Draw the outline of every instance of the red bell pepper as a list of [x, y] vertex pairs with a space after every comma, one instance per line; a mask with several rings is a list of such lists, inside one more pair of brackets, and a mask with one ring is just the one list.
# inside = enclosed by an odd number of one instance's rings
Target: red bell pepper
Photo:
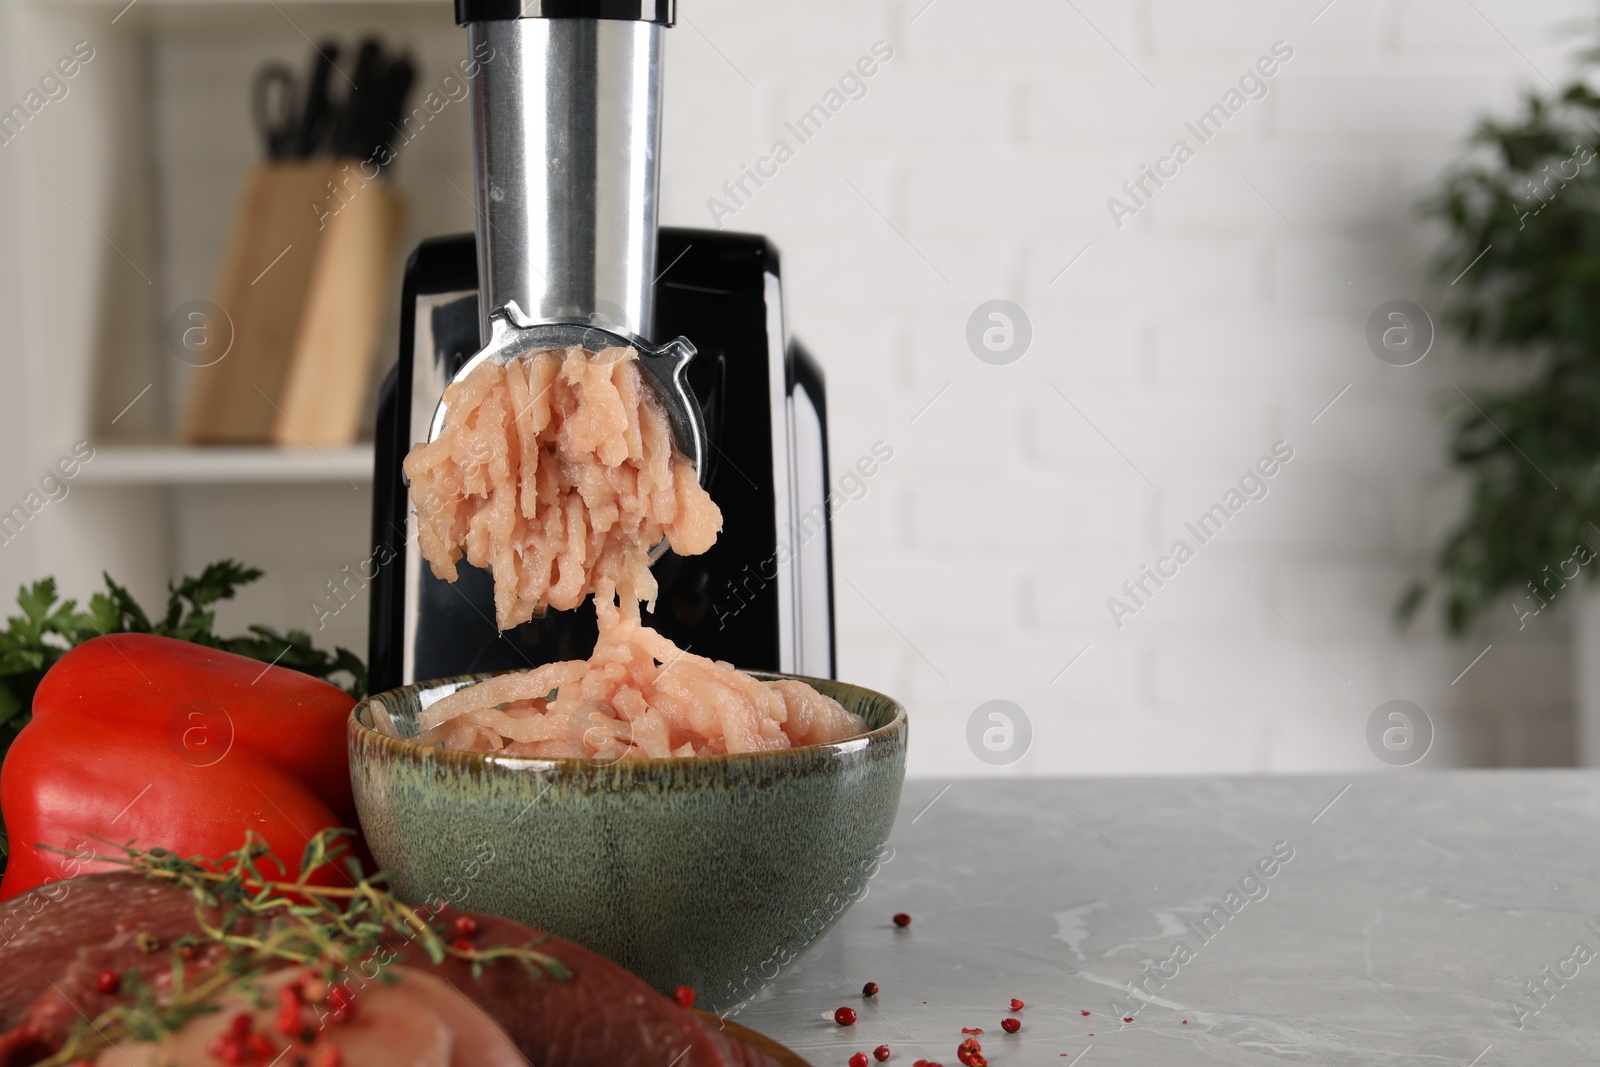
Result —
[[[117, 846], [133, 840], [142, 848], [164, 847], [181, 856], [217, 857], [239, 848], [252, 830], [280, 857], [299, 857], [311, 836], [323, 828], [356, 825], [346, 753], [346, 719], [354, 700], [337, 687], [299, 672], [171, 638], [131, 633], [94, 638], [70, 651], [45, 675], [33, 699], [32, 721], [20, 731], [0, 769], [0, 799], [11, 847], [0, 898], [8, 898], [48, 882], [115, 867], [89, 853], [115, 854]], [[343, 873], [326, 864], [313, 875], [316, 884], [338, 884]], [[47, 851], [40, 845], [70, 850], [74, 856]]]

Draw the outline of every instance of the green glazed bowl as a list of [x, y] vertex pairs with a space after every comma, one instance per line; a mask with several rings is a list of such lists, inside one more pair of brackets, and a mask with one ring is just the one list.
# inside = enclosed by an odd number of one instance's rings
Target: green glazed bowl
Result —
[[[683, 984], [697, 991], [698, 1006], [718, 1010], [743, 1002], [792, 963], [865, 894], [893, 825], [904, 775], [908, 727], [905, 708], [884, 695], [836, 681], [801, 678], [866, 720], [868, 733], [841, 742], [754, 754], [621, 761], [515, 758], [426, 747], [373, 730], [374, 715], [387, 715], [402, 735], [416, 735], [416, 714], [443, 696], [491, 675], [474, 675], [412, 685], [371, 696], [353, 708], [348, 728], [351, 775], [362, 830], [371, 852], [401, 898], [418, 904], [436, 901], [513, 918], [606, 955], [666, 993]], [[793, 676], [750, 672], [765, 680]]]

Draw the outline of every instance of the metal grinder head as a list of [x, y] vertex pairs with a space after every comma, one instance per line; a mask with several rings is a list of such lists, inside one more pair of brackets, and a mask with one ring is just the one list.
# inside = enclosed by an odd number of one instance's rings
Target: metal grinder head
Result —
[[[536, 350], [578, 345], [591, 350], [631, 346], [638, 351], [642, 375], [668, 413], [677, 447], [704, 480], [707, 441], [703, 414], [682, 373], [696, 348], [684, 337], [660, 346], [652, 345], [657, 248], [663, 41], [675, 15], [675, 0], [456, 0], [457, 22], [467, 27], [472, 66], [472, 127], [483, 348], [455, 376], [459, 381], [486, 360], [505, 362]], [[432, 422], [430, 440], [441, 432], [445, 413], [442, 400]]]

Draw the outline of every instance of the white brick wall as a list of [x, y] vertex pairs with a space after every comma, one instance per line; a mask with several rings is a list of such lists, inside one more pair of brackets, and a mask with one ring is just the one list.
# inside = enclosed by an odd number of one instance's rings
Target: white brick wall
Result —
[[[730, 226], [765, 233], [783, 250], [791, 324], [827, 366], [835, 459], [843, 467], [881, 438], [896, 456], [837, 518], [841, 675], [903, 698], [915, 717], [911, 770], [942, 776], [991, 772], [966, 747], [971, 712], [996, 697], [1020, 704], [1034, 730], [1032, 750], [1006, 773], [1379, 769], [1365, 747], [1367, 715], [1384, 699], [1421, 703], [1439, 728], [1429, 765], [1561, 763], [1571, 757], [1569, 636], [1558, 611], [1518, 632], [1508, 610], [1459, 643], [1443, 639], [1432, 620], [1399, 634], [1390, 623], [1394, 598], [1442, 532], [1462, 493], [1445, 469], [1436, 402], [1452, 385], [1489, 376], [1443, 340], [1421, 365], [1403, 370], [1379, 364], [1361, 339], [1367, 314], [1397, 296], [1437, 307], [1438, 286], [1426, 280], [1437, 234], [1416, 223], [1411, 205], [1433, 184], [1484, 109], [1505, 109], [1526, 89], [1562, 81], [1581, 43], [1573, 21], [1596, 14], [1587, 0], [682, 0], [683, 23], [670, 34], [664, 153], [664, 222], [704, 227], [722, 182], [768, 151], [800, 113], [881, 38], [896, 48], [853, 100], [731, 219]], [[207, 292], [255, 142], [245, 119], [246, 79], [265, 56], [302, 57], [305, 40], [272, 9], [209, 7], [188, 21], [170, 5], [144, 22], [143, 4], [105, 38], [105, 77], [120, 63], [142, 62], [153, 145], [155, 305]], [[191, 569], [223, 553], [247, 557], [271, 579], [224, 612], [224, 626], [309, 624], [306, 599], [368, 548], [363, 503], [345, 490], [171, 494], [176, 533], [129, 536], [128, 546], [164, 540], [172, 570]], [[1105, 604], [1278, 439], [1297, 449], [1266, 498], [1251, 504], [1119, 630]], [[395, 168], [411, 206], [408, 240], [470, 227], [466, 113], [452, 111]], [[1296, 52], [1269, 84], [1120, 230], [1105, 205], [1278, 39]], [[294, 5], [294, 22], [313, 36], [378, 24], [415, 49], [430, 85], [465, 51], [445, 5]], [[110, 490], [40, 520], [63, 524], [0, 559], [8, 584], [54, 570], [80, 595], [101, 564], [123, 575], [138, 569], [133, 558], [89, 559], [73, 529], [125, 511]], [[1004, 297], [1024, 306], [1035, 333], [1032, 351], [1006, 368], [977, 361], [966, 345], [965, 326], [974, 307]], [[38, 65], [15, 52], [23, 14], [38, 6], [0, 3], [0, 86], [13, 99]], [[0, 195], [0, 308], [39, 264], [19, 264], [3, 253], [27, 222], [14, 197]], [[320, 518], [287, 537], [271, 516], [291, 492]], [[70, 215], [51, 246], [59, 257], [101, 247]], [[0, 441], [21, 444], [31, 413], [1, 403]], [[47, 365], [14, 346], [0, 354], [19, 382]], [[364, 620], [350, 610], [333, 623], [336, 639], [360, 647]], [[0, 193], [26, 172], [20, 151], [0, 155]], [[40, 464], [3, 470], [8, 500]], [[181, 381], [159, 390], [152, 419], [181, 395]]]
[[[687, 0], [669, 49], [664, 221], [706, 226], [706, 201], [879, 38], [897, 55], [728, 225], [769, 234], [784, 254], [790, 320], [829, 371], [835, 462], [845, 463], [878, 437], [892, 442], [896, 457], [837, 521], [841, 675], [901, 696], [916, 716], [912, 771], [946, 776], [990, 772], [965, 745], [967, 715], [990, 698], [1015, 700], [1031, 717], [1033, 748], [1009, 773], [1376, 769], [1362, 733], [1370, 711], [1393, 696], [1420, 702], [1438, 727], [1431, 765], [1566, 762], [1571, 744], [1568, 633], [1550, 613], [1521, 633], [1497, 619], [1459, 643], [1445, 640], [1431, 618], [1402, 635], [1389, 620], [1398, 593], [1452, 516], [1461, 494], [1445, 473], [1436, 398], [1484, 373], [1444, 338], [1424, 363], [1404, 371], [1382, 365], [1364, 348], [1363, 323], [1376, 304], [1399, 296], [1438, 306], [1424, 269], [1437, 240], [1410, 212], [1482, 113], [1567, 74], [1587, 4], [1477, 0], [1161, 0], [891, 0], [828, 4]], [[1104, 605], [1280, 437], [1297, 449], [1264, 500], [1254, 502], [1119, 631]], [[1296, 48], [1268, 87], [1118, 231], [1104, 201], [1157, 156], [1279, 38]], [[970, 311], [997, 296], [1023, 305], [1036, 330], [1031, 352], [1009, 368], [979, 363], [963, 340]], [[1495, 648], [1454, 686], [1450, 681], [1491, 641]]]

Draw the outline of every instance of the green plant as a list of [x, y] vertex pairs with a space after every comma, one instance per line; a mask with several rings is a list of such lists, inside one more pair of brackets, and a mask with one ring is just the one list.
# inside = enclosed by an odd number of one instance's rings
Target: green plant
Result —
[[[1453, 172], [1422, 206], [1425, 215], [1443, 222], [1450, 235], [1434, 267], [1448, 294], [1444, 321], [1476, 350], [1520, 367], [1520, 385], [1454, 397], [1449, 456], [1470, 481], [1466, 513], [1440, 546], [1428, 574], [1410, 585], [1397, 606], [1402, 620], [1412, 617], [1433, 589], [1440, 591], [1445, 622], [1457, 634], [1508, 592], [1525, 593], [1532, 582], [1542, 599], [1527, 599], [1530, 610], [1557, 590], [1544, 581], [1581, 546], [1600, 544], [1600, 227], [1600, 98], [1580, 82], [1551, 97], [1527, 95], [1522, 115], [1505, 122], [1485, 120], [1472, 137], [1476, 159]], [[1582, 548], [1580, 563], [1593, 558], [1594, 549]]]

